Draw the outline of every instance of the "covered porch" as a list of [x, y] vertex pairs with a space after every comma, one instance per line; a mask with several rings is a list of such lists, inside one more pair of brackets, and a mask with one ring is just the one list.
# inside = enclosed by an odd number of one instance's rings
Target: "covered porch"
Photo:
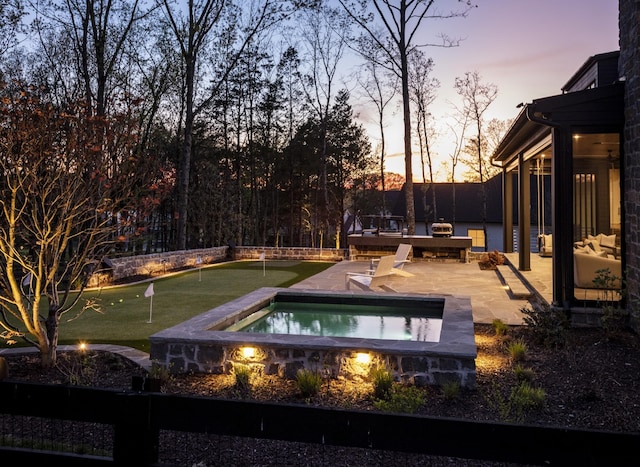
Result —
[[[531, 277], [532, 285], [551, 305], [565, 309], [593, 306], [602, 294], [594, 281], [581, 279], [584, 274], [583, 258], [574, 256], [582, 252], [602, 259], [588, 259], [596, 265], [601, 260], [615, 274], [624, 272], [624, 213], [621, 201], [622, 183], [621, 145], [624, 119], [623, 106], [624, 84], [618, 83], [535, 100], [524, 106], [509, 131], [494, 153], [492, 163], [503, 169], [504, 252], [523, 277]], [[531, 247], [532, 226], [537, 223], [538, 239], [546, 243], [544, 254]], [[605, 253], [603, 240], [612, 246]]]

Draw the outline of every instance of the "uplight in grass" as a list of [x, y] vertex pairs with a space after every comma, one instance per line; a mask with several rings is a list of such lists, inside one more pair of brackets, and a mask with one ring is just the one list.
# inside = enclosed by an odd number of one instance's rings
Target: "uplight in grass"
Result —
[[78, 343], [78, 350], [81, 351], [81, 352], [86, 350], [87, 349], [87, 345], [86, 342], [82, 341]]

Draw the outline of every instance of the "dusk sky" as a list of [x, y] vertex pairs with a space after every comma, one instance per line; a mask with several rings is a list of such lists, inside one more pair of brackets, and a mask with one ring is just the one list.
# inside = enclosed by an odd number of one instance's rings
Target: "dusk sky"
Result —
[[[518, 115], [517, 103], [561, 93], [561, 88], [590, 56], [619, 49], [618, 40], [618, 1], [611, 0], [475, 0], [478, 5], [466, 18], [427, 21], [422, 27], [424, 39], [434, 42], [440, 33], [465, 39], [458, 48], [444, 48], [430, 47], [423, 50], [435, 61], [434, 75], [441, 83], [437, 100], [431, 112], [441, 124], [452, 111], [452, 104], [460, 105], [460, 101], [453, 87], [456, 76], [463, 76], [466, 71], [479, 71], [484, 83], [492, 83], [498, 86], [498, 97], [486, 113], [487, 118], [512, 119]], [[402, 151], [402, 117], [398, 113], [389, 129], [394, 138], [389, 154]], [[444, 126], [436, 144], [436, 150], [442, 160], [449, 161], [450, 143]], [[388, 170], [404, 174], [403, 155], [389, 158]], [[414, 179], [421, 182], [419, 160], [414, 165]], [[378, 134], [372, 124], [372, 141], [375, 146]], [[367, 126], [365, 109], [357, 109]], [[446, 174], [442, 171], [440, 179]]]

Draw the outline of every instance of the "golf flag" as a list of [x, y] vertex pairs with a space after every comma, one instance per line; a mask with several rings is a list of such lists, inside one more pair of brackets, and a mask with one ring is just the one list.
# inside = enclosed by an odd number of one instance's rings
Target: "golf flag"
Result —
[[266, 253], [262, 252], [259, 257], [260, 262], [261, 261], [265, 261], [265, 254]]
[[147, 288], [144, 294], [145, 298], [150, 298], [149, 315], [149, 319], [146, 323], [152, 323], [152, 318], [153, 300], [154, 290], [153, 286], [153, 282], [151, 282]]

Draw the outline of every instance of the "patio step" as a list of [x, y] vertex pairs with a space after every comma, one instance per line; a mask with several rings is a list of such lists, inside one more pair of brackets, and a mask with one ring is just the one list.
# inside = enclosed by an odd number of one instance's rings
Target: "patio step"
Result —
[[513, 297], [516, 298], [530, 298], [533, 294], [517, 275], [509, 265], [498, 265], [497, 269], [502, 278], [504, 282], [509, 288]]

